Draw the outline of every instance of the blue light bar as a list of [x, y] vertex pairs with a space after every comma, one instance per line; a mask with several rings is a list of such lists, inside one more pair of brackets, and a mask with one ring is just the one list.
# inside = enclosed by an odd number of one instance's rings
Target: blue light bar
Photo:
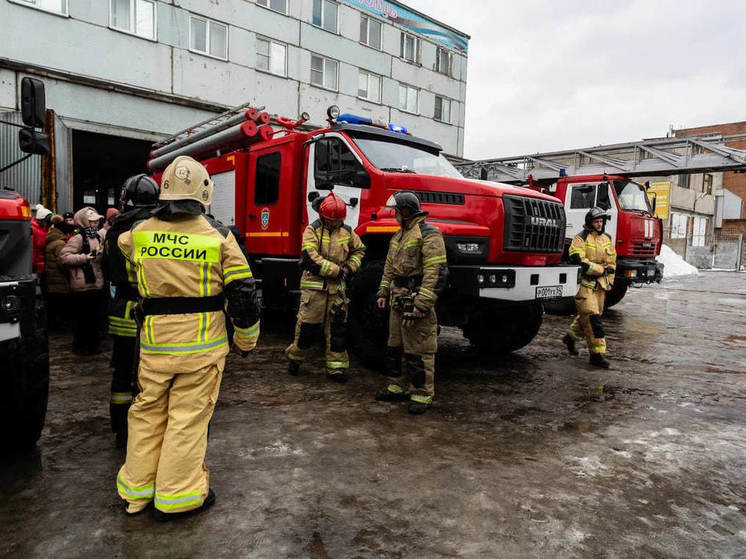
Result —
[[340, 114], [336, 119], [336, 123], [360, 124], [374, 126], [380, 128], [387, 129], [393, 132], [404, 134], [409, 134], [407, 128], [403, 126], [390, 123], [386, 123], [379, 121], [374, 122], [370, 117], [364, 117], [348, 113], [344, 114]]

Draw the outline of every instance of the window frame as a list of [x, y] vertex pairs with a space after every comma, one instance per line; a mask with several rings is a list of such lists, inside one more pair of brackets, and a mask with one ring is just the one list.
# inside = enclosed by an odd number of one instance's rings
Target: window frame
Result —
[[262, 0], [257, 0], [256, 5], [274, 12], [284, 15], [288, 16], [288, 0], [284, 0], [285, 7], [285, 11], [280, 11], [275, 9], [271, 7], [271, 0], [263, 0], [267, 4], [260, 3]]
[[[366, 21], [366, 39], [364, 42], [361, 36], [359, 42], [364, 45], [375, 50], [383, 51], [383, 22], [380, 21], [365, 14], [361, 13], [361, 28], [362, 26], [362, 20], [365, 19]], [[380, 27], [379, 44], [378, 48], [370, 43], [370, 25], [372, 21], [379, 24]]]
[[[436, 46], [436, 66], [435, 70], [439, 73], [445, 75], [449, 77], [453, 77], [453, 72], [454, 60], [453, 53], [444, 47]], [[441, 67], [441, 54], [445, 54], [447, 58], [447, 67], [445, 72]]]
[[[381, 104], [382, 102], [383, 76], [375, 73], [364, 70], [359, 68], [358, 88], [358, 92], [357, 97], [360, 99], [377, 104]], [[378, 99], [373, 99], [369, 97], [365, 97], [360, 95], [359, 83], [360, 75], [364, 73], [367, 77], [368, 84], [367, 90], [370, 91], [370, 80], [371, 76], [379, 79], [379, 83], [378, 94]]]
[[[329, 189], [319, 187], [318, 148], [323, 143], [329, 143], [336, 142], [349, 151], [356, 164], [356, 170], [362, 170], [368, 173], [362, 159], [356, 151], [345, 138], [335, 134], [326, 135], [314, 143], [313, 174], [316, 191], [332, 191]], [[363, 190], [369, 190], [371, 186], [369, 182], [367, 186], [361, 186], [353, 184], [353, 180], [345, 182], [341, 181], [331, 183], [335, 186], [341, 186]], [[342, 161], [340, 148], [340, 157], [338, 161], [340, 165], [339, 169], [342, 169], [341, 165]], [[327, 151], [327, 155], [330, 165], [332, 161]], [[330, 173], [334, 170], [330, 169], [326, 173]], [[340, 171], [339, 175], [343, 174]]]
[[[453, 124], [453, 115], [452, 111], [453, 107], [453, 101], [451, 98], [435, 94], [434, 97], [435, 97], [434, 114], [433, 119], [439, 122], [451, 125]], [[443, 102], [448, 102], [448, 121], [442, 118], [443, 109], [442, 111]], [[441, 118], [438, 118], [436, 114], [437, 104], [437, 99], [441, 99]]]
[[136, 29], [136, 19], [137, 15], [136, 10], [138, 0], [129, 0], [130, 4], [130, 22], [131, 28], [125, 29], [115, 26], [113, 22], [113, 2], [116, 0], [109, 0], [109, 23], [108, 27], [113, 30], [146, 40], [157, 42], [158, 31], [157, 20], [157, 0], [142, 0], [151, 3], [153, 7], [153, 36], [147, 36], [139, 34], [133, 29]]
[[398, 82], [399, 88], [399, 101], [401, 100], [401, 89], [402, 87], [415, 90], [417, 93], [417, 98], [416, 102], [417, 106], [414, 112], [407, 109], [401, 107], [399, 102], [397, 104], [397, 109], [401, 111], [409, 114], [418, 115], [420, 114], [420, 97], [421, 89], [419, 88], [403, 82]]
[[[690, 215], [678, 212], [671, 212], [671, 226], [669, 235], [670, 239], [686, 239], [688, 236], [689, 219]], [[683, 223], [681, 222], [683, 217]], [[683, 225], [683, 231], [681, 230]]]
[[[255, 53], [257, 57], [255, 68], [257, 71], [280, 77], [288, 77], [288, 46], [287, 44], [270, 38], [265, 36], [257, 35], [256, 39], [257, 43], [262, 40], [270, 44], [269, 53], [267, 56], [269, 60], [269, 69], [264, 69], [259, 67], [258, 62], [259, 56], [264, 56], [259, 53], [257, 48], [255, 48]], [[272, 43], [283, 47], [285, 54], [282, 75], [271, 71], [271, 49]]]
[[[282, 185], [282, 162], [284, 156], [282, 150], [276, 150], [260, 154], [257, 155], [255, 164], [254, 175], [254, 191], [253, 202], [254, 206], [270, 206], [278, 204], [280, 200], [280, 192]], [[267, 158], [274, 157], [279, 156], [279, 162], [277, 176], [276, 195], [274, 201], [270, 202], [266, 201], [267, 200], [258, 201], [257, 196], [260, 190], [256, 187], [259, 185], [258, 177], [260, 170], [260, 162]]]
[[70, 0], [64, 0], [65, 4], [65, 10], [62, 12], [60, 12], [46, 8], [36, 5], [36, 0], [9, 0], [10, 2], [15, 4], [33, 9], [46, 13], [63, 17], [69, 18], [69, 6]]
[[[313, 0], [313, 4], [317, 1], [321, 2], [321, 24], [319, 25], [315, 24], [313, 20], [313, 5], [312, 10], [311, 24], [312, 26], [334, 34], [339, 34], [339, 3], [333, 0]], [[337, 14], [335, 20], [335, 26], [334, 30], [328, 29], [324, 26], [326, 10], [327, 3], [335, 6]]]
[[[217, 60], [228, 61], [229, 47], [229, 25], [209, 18], [191, 13], [189, 13], [189, 25], [188, 50], [191, 52], [212, 58]], [[214, 55], [209, 52], [210, 44], [210, 24], [212, 23], [225, 27], [225, 56], [222, 57]], [[208, 50], [206, 52], [195, 49], [192, 45], [192, 20], [195, 19], [200, 20], [206, 23], [205, 45]]]
[[[328, 58], [318, 54], [310, 53], [311, 58], [309, 82], [310, 86], [317, 87], [330, 91], [339, 92], [339, 76], [340, 62], [335, 59]], [[335, 88], [332, 89], [324, 85], [326, 73], [326, 67], [328, 61], [334, 62], [336, 64], [335, 83]], [[314, 71], [313, 64], [313, 58], [315, 57], [322, 60], [322, 84], [320, 85], [313, 82], [312, 79]]]
[[[400, 42], [400, 54], [399, 58], [410, 64], [421, 65], [421, 46], [422, 42], [419, 37], [411, 33], [405, 31], [401, 31]], [[412, 60], [405, 57], [406, 49], [405, 45], [407, 37], [411, 37], [414, 42], [414, 59]]]

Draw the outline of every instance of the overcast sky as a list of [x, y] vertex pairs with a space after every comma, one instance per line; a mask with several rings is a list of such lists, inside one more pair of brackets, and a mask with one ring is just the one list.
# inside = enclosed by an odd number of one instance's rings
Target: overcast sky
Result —
[[467, 94], [465, 157], [485, 158], [583, 147], [664, 136], [670, 126], [685, 127], [746, 120], [746, 0], [638, 0], [634, 1], [526, 0], [502, 1], [476, 0], [404, 0], [406, 4], [470, 35]]

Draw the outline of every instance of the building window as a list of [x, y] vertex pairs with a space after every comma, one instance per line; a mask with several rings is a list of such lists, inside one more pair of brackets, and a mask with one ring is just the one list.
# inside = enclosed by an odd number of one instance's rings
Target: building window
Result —
[[255, 205], [273, 204], [277, 202], [279, 198], [280, 177], [281, 167], [281, 152], [275, 152], [258, 157], [256, 163], [255, 192], [254, 201]]
[[713, 175], [709, 173], [705, 173], [703, 176], [703, 193], [710, 195], [712, 194], [713, 180]]
[[696, 216], [693, 219], [693, 223], [692, 246], [697, 247], [701, 247], [706, 246], [706, 241], [708, 225], [708, 218], [704, 217]]
[[451, 100], [443, 97], [435, 96], [435, 102], [434, 119], [450, 124], [451, 122]]
[[361, 16], [360, 31], [360, 42], [380, 51], [382, 42], [382, 23], [366, 16]]
[[418, 110], [418, 103], [419, 91], [418, 89], [408, 85], [399, 83], [399, 108], [404, 111], [417, 114]]
[[682, 239], [687, 237], [688, 220], [688, 216], [684, 214], [676, 213], [671, 213], [671, 228], [670, 239]]
[[227, 59], [227, 26], [223, 24], [210, 20], [195, 16], [190, 16], [190, 50], [196, 52], [225, 60]]
[[690, 175], [678, 175], [677, 178], [677, 182], [679, 186], [679, 187], [689, 189], [690, 187]]
[[311, 83], [320, 87], [337, 91], [338, 62], [318, 56], [312, 54], [311, 59]]
[[420, 63], [420, 42], [418, 38], [413, 35], [403, 32], [401, 34], [400, 53], [400, 57], [405, 60], [412, 63]]
[[286, 45], [267, 39], [261, 38], [257, 38], [257, 57], [256, 68], [262, 70], [281, 76], [286, 76], [286, 53], [287, 49]]
[[313, 5], [313, 12], [312, 21], [313, 25], [320, 27], [333, 33], [337, 33], [338, 8], [338, 4], [329, 0], [314, 0]]
[[24, 5], [36, 8], [41, 10], [63, 15], [67, 15], [67, 0], [12, 0], [13, 2]]
[[436, 71], [450, 76], [452, 75], [453, 58], [452, 53], [443, 48], [439, 47], [437, 48], [436, 67]]
[[364, 71], [360, 70], [359, 75], [358, 96], [364, 99], [378, 103], [381, 101], [381, 77]]
[[257, 0], [257, 4], [268, 8], [272, 10], [283, 14], [287, 14], [287, 0]]
[[151, 39], [155, 39], [156, 19], [156, 14], [154, 2], [150, 0], [110, 0], [110, 24], [112, 28], [146, 38]]

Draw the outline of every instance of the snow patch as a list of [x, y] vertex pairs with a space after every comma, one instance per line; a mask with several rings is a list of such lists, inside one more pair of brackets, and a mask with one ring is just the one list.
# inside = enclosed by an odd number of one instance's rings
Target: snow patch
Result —
[[698, 274], [697, 268], [688, 263], [671, 249], [669, 246], [664, 244], [661, 247], [660, 255], [656, 257], [656, 260], [664, 265], [663, 276], [665, 279], [670, 278]]

